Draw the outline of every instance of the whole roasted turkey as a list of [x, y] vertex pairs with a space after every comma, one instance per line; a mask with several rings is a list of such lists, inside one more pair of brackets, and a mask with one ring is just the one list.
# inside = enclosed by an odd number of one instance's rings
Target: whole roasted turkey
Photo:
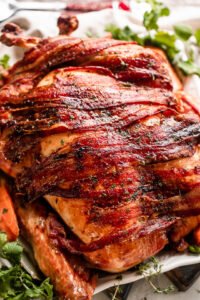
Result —
[[200, 224], [200, 103], [183, 93], [181, 84], [161, 51], [142, 47], [133, 42], [119, 41], [110, 38], [86, 39], [69, 37], [65, 33], [72, 31], [70, 25], [60, 20], [61, 36], [42, 39], [23, 36], [21, 30], [14, 24], [5, 25], [0, 41], [10, 46], [15, 45], [28, 48], [23, 58], [13, 66], [5, 76], [0, 92], [0, 168], [15, 179], [15, 205], [22, 232], [26, 234], [32, 244], [37, 262], [45, 275], [50, 277], [61, 299], [91, 299], [95, 284], [95, 277], [90, 269], [94, 268], [112, 272], [120, 272], [128, 269], [160, 251], [170, 240], [178, 245], [184, 237]]

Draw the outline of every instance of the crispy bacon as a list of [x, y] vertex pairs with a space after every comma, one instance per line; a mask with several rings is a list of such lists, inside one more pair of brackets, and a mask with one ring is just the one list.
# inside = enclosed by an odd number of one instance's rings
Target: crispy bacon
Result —
[[24, 207], [18, 203], [17, 208], [17, 212], [25, 235], [28, 235], [30, 241], [33, 247], [34, 255], [41, 269], [46, 276], [50, 277], [54, 286], [60, 297], [59, 299], [67, 299], [74, 300], [83, 299], [87, 300], [91, 299], [96, 283], [96, 276], [88, 269], [86, 267], [83, 260], [66, 252], [62, 253], [52, 239], [53, 235], [63, 236], [65, 233], [63, 226], [59, 222], [54, 214], [49, 212], [47, 208], [42, 204], [36, 202], [25, 207]]
[[25, 48], [29, 48], [33, 46], [39, 42], [39, 38], [33, 37], [22, 37], [23, 32], [22, 30], [17, 24], [13, 23], [9, 23], [5, 25], [2, 30], [2, 34], [0, 38], [0, 41], [6, 45], [9, 46], [13, 46], [13, 45]]
[[79, 21], [78, 20], [76, 16], [67, 16], [63, 15], [58, 18], [57, 24], [59, 28], [59, 34], [66, 34], [66, 35], [70, 34], [78, 28]]

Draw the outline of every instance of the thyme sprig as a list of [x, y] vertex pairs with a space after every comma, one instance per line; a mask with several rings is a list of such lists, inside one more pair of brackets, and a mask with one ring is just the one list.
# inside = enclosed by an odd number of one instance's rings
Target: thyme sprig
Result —
[[153, 257], [151, 257], [148, 261], [148, 262], [140, 264], [138, 268], [138, 273], [144, 277], [144, 278], [149, 284], [153, 289], [155, 293], [164, 294], [168, 294], [174, 291], [175, 289], [173, 285], [171, 284], [168, 286], [164, 288], [162, 288], [158, 285], [155, 282], [155, 281], [161, 273], [162, 269], [162, 265], [157, 258]]

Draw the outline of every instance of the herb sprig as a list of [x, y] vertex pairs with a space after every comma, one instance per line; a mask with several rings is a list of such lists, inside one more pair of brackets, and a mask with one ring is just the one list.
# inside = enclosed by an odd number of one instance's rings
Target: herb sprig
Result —
[[[158, 28], [158, 22], [159, 18], [164, 16], [168, 16], [170, 15], [170, 11], [168, 7], [167, 7], [161, 2], [154, 0], [146, 0], [145, 2], [149, 4], [151, 6], [151, 10], [144, 13], [143, 23], [144, 27], [148, 30], [153, 30], [153, 29], [157, 30]], [[143, 1], [139, 1], [137, 2], [141, 2]]]
[[8, 242], [7, 237], [5, 233], [0, 233], [0, 257], [6, 259], [11, 263], [9, 267], [0, 267], [0, 298], [3, 298], [5, 300], [28, 300], [32, 299], [49, 300], [53, 300], [53, 287], [50, 283], [48, 278], [41, 283], [35, 282], [31, 276], [21, 267], [20, 262], [21, 257], [23, 250], [22, 246], [17, 242]]
[[194, 245], [190, 245], [188, 248], [189, 252], [193, 253], [194, 254], [200, 254], [200, 246]]
[[159, 285], [155, 284], [155, 279], [160, 275], [162, 268], [162, 266], [157, 258], [153, 257], [151, 257], [148, 262], [140, 264], [138, 268], [138, 273], [144, 277], [156, 293], [163, 294], [168, 294], [174, 291], [175, 290], [173, 285], [170, 285], [164, 288], [161, 288]]
[[6, 69], [10, 66], [9, 65], [10, 56], [6, 54], [4, 55], [2, 55], [4, 56], [0, 58], [0, 66], [1, 66], [5, 69]]
[[[152, 257], [146, 262], [142, 263], [136, 267], [136, 270], [138, 274], [143, 276], [143, 277], [149, 284], [153, 289], [155, 293], [164, 294], [168, 294], [174, 291], [175, 289], [173, 285], [172, 284], [168, 286], [163, 288], [159, 286], [160, 285], [156, 282], [162, 270], [162, 265], [156, 257]], [[123, 290], [124, 289], [120, 287], [120, 283], [114, 287], [110, 288], [108, 291], [108, 293], [112, 300], [118, 300], [122, 299]], [[115, 278], [119, 280], [119, 277]]]
[[152, 45], [162, 49], [166, 54], [171, 63], [177, 68], [181, 70], [184, 75], [190, 75], [195, 74], [200, 76], [200, 68], [195, 62], [193, 53], [194, 47], [200, 47], [200, 28], [193, 32], [192, 28], [190, 26], [183, 24], [178, 24], [173, 27], [173, 31], [160, 30], [158, 24], [159, 19], [164, 16], [169, 16], [170, 10], [163, 3], [156, 0], [146, 0], [138, 2], [145, 2], [150, 5], [150, 9], [144, 13], [143, 20], [143, 24], [146, 29], [146, 33], [141, 33], [133, 32], [127, 25], [122, 29], [112, 24], [106, 26], [105, 30], [111, 33], [113, 38], [121, 40], [134, 41], [143, 46], [148, 45], [146, 46]]

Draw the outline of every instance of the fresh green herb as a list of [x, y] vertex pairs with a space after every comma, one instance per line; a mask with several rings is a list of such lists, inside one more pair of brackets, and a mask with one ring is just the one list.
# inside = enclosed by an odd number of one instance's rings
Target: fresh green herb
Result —
[[178, 37], [184, 41], [187, 41], [193, 34], [192, 28], [190, 26], [182, 24], [178, 24], [173, 27], [175, 32]]
[[196, 254], [200, 254], [200, 246], [194, 245], [190, 245], [188, 248], [188, 250], [192, 253]]
[[173, 285], [169, 285], [169, 286], [165, 288], [161, 288], [161, 287], [155, 284], [155, 279], [160, 275], [162, 268], [162, 266], [156, 257], [151, 257], [148, 262], [140, 264], [138, 268], [138, 273], [144, 277], [156, 293], [163, 294], [168, 294], [174, 291], [174, 287]]
[[163, 49], [170, 60], [173, 61], [176, 55], [179, 51], [176, 46], [176, 38], [174, 34], [164, 31], [157, 31], [154, 36], [152, 36], [149, 40], [148, 39], [146, 44], [148, 44], [153, 45], [162, 49]]
[[[117, 286], [109, 288], [107, 292], [108, 292], [109, 297], [113, 300], [121, 300], [122, 298], [123, 292], [123, 288], [124, 287], [120, 286], [120, 281], [119, 283]], [[122, 280], [122, 276], [121, 274], [116, 277], [117, 280], [121, 281]]]
[[145, 35], [141, 36], [136, 34], [130, 33], [130, 35], [128, 35], [128, 31], [132, 32], [131, 31], [131, 29], [127, 26], [123, 29], [121, 29], [113, 25], [112, 26], [108, 26], [107, 25], [106, 30], [112, 33], [112, 37], [116, 39], [122, 40], [123, 39], [130, 41], [135, 41], [139, 44], [143, 46], [144, 45], [153, 45], [160, 48], [164, 50], [171, 61], [173, 61], [176, 55], [179, 51], [176, 46], [176, 37], [174, 34], [164, 31], [158, 31], [151, 35], [148, 33]]
[[181, 60], [177, 62], [178, 67], [182, 70], [185, 75], [190, 75], [195, 74], [199, 76], [200, 76], [200, 67], [195, 64], [192, 60], [189, 60], [185, 61]]
[[20, 266], [20, 262], [21, 256], [23, 249], [20, 244], [16, 241], [17, 242], [8, 242], [7, 237], [5, 233], [0, 233], [0, 257], [8, 260], [12, 265], [11, 267], [2, 267], [0, 270], [0, 298], [3, 298], [5, 300], [27, 300], [39, 298], [41, 300], [53, 300], [53, 286], [50, 284], [49, 279], [44, 280], [41, 284], [34, 282], [31, 276]]
[[[161, 2], [154, 0], [145, 0], [140, 2], [145, 2], [149, 4], [151, 8], [149, 11], [146, 11], [143, 17], [143, 23], [146, 29], [146, 34], [142, 33], [142, 34], [134, 32], [127, 26], [122, 29], [114, 25], [110, 25], [106, 26], [105, 30], [111, 33], [113, 38], [121, 40], [131, 41], [135, 41], [141, 45], [152, 45], [160, 48], [164, 50], [171, 63], [176, 67], [180, 69], [185, 75], [190, 75], [195, 74], [200, 76], [200, 68], [195, 62], [193, 49], [194, 41], [188, 40], [192, 37], [194, 37], [196, 46], [200, 46], [200, 29], [197, 29], [193, 34], [192, 27], [182, 24], [178, 24], [174, 26], [174, 32], [170, 32], [158, 29], [158, 19], [164, 16], [168, 16], [170, 13], [169, 9]], [[185, 55], [184, 60], [181, 53], [180, 46], [181, 41], [183, 45], [185, 50]]]
[[120, 297], [119, 294], [120, 292], [121, 294], [121, 290], [119, 285], [118, 285], [115, 290], [112, 296], [112, 300], [119, 300], [117, 299], [121, 300], [120, 299], [119, 297]]
[[111, 24], [110, 24], [105, 27], [105, 31], [106, 31], [111, 33], [113, 38], [116, 39], [121, 40], [132, 41], [136, 41], [138, 44], [143, 45], [144, 42], [142, 37], [141, 39], [136, 33], [132, 32], [132, 30], [127, 26], [124, 27], [124, 29], [121, 29], [115, 25]]
[[144, 13], [143, 22], [143, 24], [147, 30], [157, 30], [158, 28], [158, 24], [157, 24], [160, 17], [167, 16], [169, 16], [170, 12], [169, 8], [167, 7], [161, 2], [154, 0], [145, 0], [145, 2], [149, 4], [151, 6], [151, 10]]
[[7, 69], [9, 66], [9, 62], [10, 58], [9, 55], [5, 54], [1, 59], [0, 57], [0, 65], [5, 69]]
[[194, 37], [195, 35], [197, 45], [200, 46], [200, 29], [197, 29], [194, 34]]
[[19, 265], [14, 266], [8, 269], [1, 269], [0, 272], [0, 297], [1, 297], [5, 300], [24, 300], [35, 299], [39, 298], [41, 300], [47, 300], [53, 299], [53, 294], [52, 287], [49, 282], [49, 279], [47, 279], [39, 286], [35, 285], [31, 276], [24, 271], [23, 270]]
[[4, 258], [8, 260], [13, 264], [19, 264], [21, 256], [23, 250], [21, 246], [16, 242], [9, 242], [7, 241], [7, 237], [5, 233], [0, 233], [0, 257]]

